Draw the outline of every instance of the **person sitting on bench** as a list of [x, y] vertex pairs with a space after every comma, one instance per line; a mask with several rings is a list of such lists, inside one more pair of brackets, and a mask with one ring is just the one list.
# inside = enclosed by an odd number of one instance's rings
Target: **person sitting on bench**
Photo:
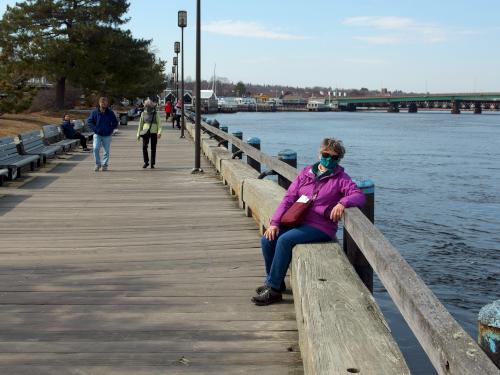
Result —
[[63, 122], [61, 126], [62, 129], [66, 138], [69, 139], [79, 139], [84, 152], [85, 151], [90, 151], [87, 147], [86, 141], [87, 143], [86, 137], [81, 134], [74, 129], [74, 124], [71, 123], [71, 118], [69, 114], [65, 114], [63, 118]]

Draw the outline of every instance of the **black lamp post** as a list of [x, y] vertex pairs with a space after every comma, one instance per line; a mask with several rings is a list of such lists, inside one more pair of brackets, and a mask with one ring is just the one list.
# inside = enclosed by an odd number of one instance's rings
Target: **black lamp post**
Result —
[[[180, 52], [180, 42], [175, 42], [174, 45], [174, 52], [176, 53], [176, 57], [174, 57], [174, 65], [178, 66], [178, 56]], [[177, 69], [176, 80], [176, 99], [180, 98], [179, 97], [178, 88], [178, 69], [176, 68]]]
[[181, 9], [178, 13], [178, 25], [181, 29], [181, 134], [180, 138], [184, 138], [185, 125], [184, 106], [185, 108], [184, 97], [184, 36], [183, 38], [184, 32], [184, 28], [187, 27], [187, 12]]
[[201, 168], [200, 160], [201, 156], [201, 139], [201, 96], [200, 98], [201, 90], [201, 29], [200, 0], [197, 0], [197, 7], [196, 30], [196, 89], [195, 94], [196, 98], [195, 119], [195, 166], [192, 173], [202, 173], [203, 171]]
[[176, 100], [180, 99], [179, 98], [178, 85], [178, 61], [177, 57], [173, 57], [173, 63], [174, 67], [173, 72], [175, 68], [175, 75], [176, 93]]

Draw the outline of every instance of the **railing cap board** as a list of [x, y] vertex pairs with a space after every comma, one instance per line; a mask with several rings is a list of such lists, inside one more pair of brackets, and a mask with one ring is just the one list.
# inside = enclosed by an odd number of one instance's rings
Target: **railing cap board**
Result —
[[291, 279], [298, 325], [300, 348], [306, 374], [323, 375], [357, 373], [368, 375], [402, 375], [410, 373], [400, 349], [395, 341], [381, 312], [370, 293], [358, 277], [338, 243], [334, 242], [299, 245], [294, 248]]
[[439, 374], [469, 375], [473, 374], [490, 375], [499, 375], [500, 372], [472, 338], [464, 331], [401, 255], [388, 241], [383, 235], [361, 212], [358, 208], [347, 208], [344, 213], [344, 226], [347, 230], [375, 271], [394, 302], [424, 349]]

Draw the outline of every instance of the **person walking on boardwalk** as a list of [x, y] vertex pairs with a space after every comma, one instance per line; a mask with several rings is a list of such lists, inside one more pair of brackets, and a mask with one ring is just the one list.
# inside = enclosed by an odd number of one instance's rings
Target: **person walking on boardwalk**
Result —
[[71, 121], [71, 119], [70, 114], [66, 113], [63, 117], [63, 122], [61, 126], [62, 129], [66, 139], [76, 139], [80, 140], [80, 143], [82, 147], [83, 151], [90, 151], [87, 147], [86, 141], [87, 141], [85, 136], [78, 132], [74, 129], [74, 125]]
[[[137, 137], [138, 141], [142, 136], [143, 144], [143, 157], [144, 161], [143, 168], [147, 168], [151, 161], [151, 168], [154, 169], [156, 160], [156, 148], [158, 139], [161, 138], [161, 131], [162, 131], [160, 115], [156, 112], [156, 106], [154, 102], [148, 99], [144, 105], [145, 109], [141, 115], [137, 132]], [[148, 146], [151, 139], [151, 159], [149, 159], [148, 150]]]
[[180, 123], [182, 115], [182, 102], [181, 100], [177, 100], [175, 107], [175, 117], [176, 125], [177, 129], [180, 129], [181, 127]]
[[[107, 171], [109, 162], [111, 140], [113, 132], [118, 126], [118, 121], [115, 114], [109, 107], [109, 100], [105, 97], [100, 97], [98, 107], [91, 112], [87, 120], [87, 124], [92, 130], [95, 133], [93, 137], [93, 153], [96, 165], [94, 169], [97, 173], [101, 167], [103, 171]], [[104, 150], [103, 160], [101, 165], [100, 152], [101, 145]]]
[[256, 289], [257, 295], [252, 298], [252, 302], [258, 305], [268, 305], [282, 300], [282, 293], [286, 288], [284, 281], [292, 256], [292, 250], [295, 245], [300, 244], [335, 240], [338, 220], [342, 217], [345, 207], [363, 206], [365, 202], [364, 194], [338, 164], [345, 154], [345, 148], [340, 140], [333, 138], [325, 138], [321, 144], [319, 152], [319, 162], [303, 169], [289, 187], [271, 220], [270, 224], [261, 240], [261, 244], [267, 277], [264, 285]]
[[165, 105], [165, 110], [166, 120], [168, 123], [168, 120], [172, 112], [172, 104], [170, 100], [168, 100]]

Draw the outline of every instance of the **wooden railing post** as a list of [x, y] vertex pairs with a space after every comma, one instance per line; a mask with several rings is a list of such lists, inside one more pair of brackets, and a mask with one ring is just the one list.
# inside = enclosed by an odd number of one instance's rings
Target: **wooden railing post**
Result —
[[[261, 166], [260, 162], [259, 162], [247, 155], [247, 164], [249, 165], [260, 173], [261, 171]], [[247, 140], [247, 143], [251, 146], [259, 150], [261, 149], [261, 140], [257, 137], [252, 137]]]
[[[278, 154], [278, 159], [295, 168], [297, 168], [297, 154], [294, 150], [286, 149], [281, 151]], [[278, 185], [286, 189], [290, 186], [291, 182], [289, 180], [278, 174]]]
[[[231, 134], [242, 141], [243, 135], [242, 131], [236, 131]], [[238, 149], [233, 143], [231, 151], [234, 154], [238, 152], [239, 151], [239, 147]], [[241, 155], [236, 156], [241, 159], [242, 158]]]
[[[228, 133], [228, 127], [226, 126], [220, 126], [220, 130], [226, 133]], [[225, 141], [220, 144], [227, 149], [228, 149], [228, 141]]]
[[500, 299], [483, 307], [480, 311], [478, 317], [478, 343], [484, 351], [497, 367], [500, 368]]
[[[343, 250], [360, 278], [371, 293], [373, 294], [373, 270], [363, 254], [345, 228], [343, 229]], [[366, 200], [365, 206], [359, 210], [374, 224], [374, 191], [375, 189], [373, 181], [369, 180], [354, 180], [358, 187], [365, 194]]]

